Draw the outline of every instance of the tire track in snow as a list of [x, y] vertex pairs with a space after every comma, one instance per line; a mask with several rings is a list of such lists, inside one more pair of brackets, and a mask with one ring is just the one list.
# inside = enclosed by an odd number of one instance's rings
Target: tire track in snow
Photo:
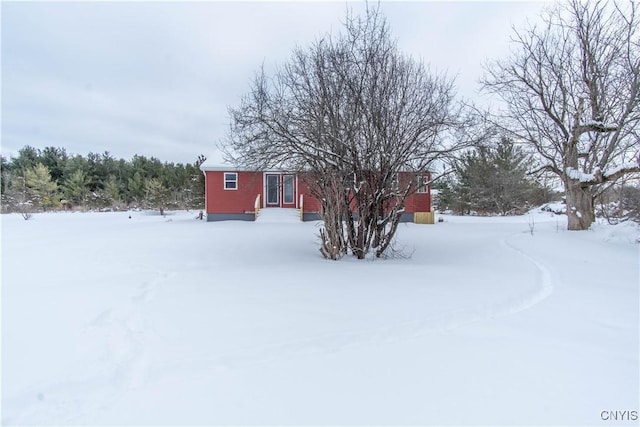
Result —
[[500, 317], [504, 315], [512, 315], [526, 310], [538, 304], [547, 298], [552, 294], [554, 289], [552, 275], [549, 269], [542, 263], [522, 250], [516, 247], [506, 239], [502, 239], [501, 244], [502, 244], [515, 252], [535, 265], [541, 276], [541, 281], [539, 289], [525, 298], [509, 307], [505, 307], [498, 310], [495, 317]]

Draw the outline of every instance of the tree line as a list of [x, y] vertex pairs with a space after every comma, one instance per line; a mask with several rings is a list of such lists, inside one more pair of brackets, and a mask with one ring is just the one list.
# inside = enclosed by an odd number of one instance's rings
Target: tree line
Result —
[[199, 168], [206, 158], [201, 155], [191, 164], [162, 162], [156, 158], [136, 155], [130, 160], [116, 159], [107, 151], [101, 154], [91, 153], [85, 156], [67, 153], [66, 148], [48, 147], [42, 149], [26, 146], [19, 150], [16, 156], [8, 159], [0, 155], [1, 179], [0, 183], [2, 212], [20, 212], [26, 215], [36, 211], [65, 209], [70, 210], [116, 210], [134, 208], [157, 209], [162, 215], [166, 209], [204, 209], [204, 177]]

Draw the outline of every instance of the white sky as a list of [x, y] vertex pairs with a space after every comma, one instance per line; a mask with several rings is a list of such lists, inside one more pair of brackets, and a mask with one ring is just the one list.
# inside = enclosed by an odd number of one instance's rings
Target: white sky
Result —
[[[49, 146], [65, 147], [70, 154], [108, 151], [117, 158], [129, 159], [135, 154], [154, 156], [164, 161], [193, 163], [201, 152], [216, 162], [215, 144], [225, 135], [228, 124], [227, 106], [236, 106], [262, 62], [267, 66], [285, 64], [294, 45], [304, 46], [325, 33], [340, 30], [348, 7], [362, 11], [363, 2], [37, 2], [2, 2], [1, 9], [2, 155], [10, 156], [26, 145], [42, 148]], [[478, 101], [478, 80], [482, 74], [482, 63], [487, 59], [500, 57], [508, 52], [512, 26], [521, 27], [529, 20], [535, 20], [544, 2], [424, 2], [383, 2], [381, 7], [401, 50], [439, 70], [445, 70], [457, 77], [458, 94], [467, 98]]]

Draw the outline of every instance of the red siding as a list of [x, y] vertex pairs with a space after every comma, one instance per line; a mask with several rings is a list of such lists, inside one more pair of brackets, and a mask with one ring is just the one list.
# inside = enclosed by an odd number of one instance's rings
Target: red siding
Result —
[[[262, 195], [263, 191], [263, 176], [262, 172], [250, 172], [218, 171], [206, 171], [206, 213], [240, 213], [253, 212], [256, 198], [258, 194]], [[238, 177], [236, 190], [224, 189], [224, 173], [237, 173]]]
[[299, 178], [299, 184], [298, 191], [299, 195], [304, 195], [304, 200], [303, 211], [310, 213], [320, 212], [320, 203], [317, 199], [312, 196], [310, 191], [309, 186], [305, 181], [304, 176], [300, 175]]
[[[430, 193], [431, 187], [429, 183], [426, 193], [415, 193], [409, 196], [406, 202], [405, 209], [405, 213], [424, 212], [429, 212], [431, 209], [431, 198]], [[299, 187], [299, 194], [304, 194], [304, 212], [319, 212], [321, 207], [319, 201], [311, 196], [309, 189], [309, 185], [305, 183], [304, 179], [301, 175]], [[399, 175], [399, 183], [402, 187], [409, 180], [417, 178], [415, 173], [401, 172]], [[352, 208], [355, 212], [355, 202]], [[430, 179], [430, 175], [426, 176]]]
[[[431, 189], [430, 182], [427, 187], [427, 191], [424, 193], [420, 193], [416, 192], [409, 196], [405, 204], [405, 213], [425, 212], [429, 212], [431, 209], [431, 198], [430, 193]], [[407, 179], [417, 179], [415, 174], [409, 173], [401, 173], [399, 179], [402, 182], [406, 182]], [[427, 179], [431, 180], [430, 179], [430, 175], [427, 174]]]
[[[258, 194], [264, 197], [263, 172], [206, 171], [206, 213], [245, 213], [254, 211], [255, 201]], [[321, 207], [320, 202], [312, 196], [304, 175], [299, 175], [296, 198], [296, 206], [299, 201], [299, 196], [304, 194], [304, 213], [320, 212]], [[414, 193], [406, 200], [405, 213], [424, 212], [429, 212], [431, 208], [430, 184], [426, 193]], [[224, 174], [229, 172], [238, 174], [237, 190], [224, 189]], [[410, 173], [399, 173], [399, 180], [401, 185], [405, 183], [410, 179], [415, 179], [415, 175]]]

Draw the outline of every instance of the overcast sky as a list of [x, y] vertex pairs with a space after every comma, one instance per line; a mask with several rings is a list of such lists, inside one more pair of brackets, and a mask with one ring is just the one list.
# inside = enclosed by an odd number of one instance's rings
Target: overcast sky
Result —
[[[227, 106], [236, 106], [263, 61], [267, 67], [285, 63], [294, 45], [304, 46], [329, 31], [340, 31], [347, 7], [357, 12], [364, 6], [361, 2], [13, 2], [2, 1], [1, 8], [2, 155], [11, 156], [26, 144], [40, 149], [49, 146], [65, 147], [70, 154], [108, 151], [117, 158], [129, 159], [135, 154], [154, 156], [163, 161], [193, 163], [200, 153], [217, 160], [216, 144], [225, 134], [228, 124]], [[540, 2], [383, 2], [381, 7], [401, 50], [439, 70], [455, 75], [459, 95], [476, 100], [483, 61], [507, 54], [513, 26], [520, 27], [537, 16], [545, 4]]]

